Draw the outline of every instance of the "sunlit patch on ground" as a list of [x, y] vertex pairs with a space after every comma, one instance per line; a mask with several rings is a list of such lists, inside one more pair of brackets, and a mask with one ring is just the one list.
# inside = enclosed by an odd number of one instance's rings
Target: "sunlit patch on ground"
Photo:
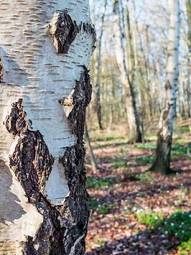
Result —
[[172, 164], [172, 168], [178, 170], [175, 175], [165, 176], [147, 171], [154, 158], [153, 154], [155, 146], [155, 141], [148, 142], [140, 145], [133, 145], [127, 144], [125, 138], [120, 137], [105, 138], [99, 139], [93, 142], [94, 149], [98, 162], [99, 168], [96, 173], [92, 173], [87, 156], [88, 172], [87, 187], [91, 197], [89, 206], [92, 208], [87, 239], [87, 255], [109, 255], [113, 254], [117, 255], [154, 255], [158, 254], [171, 255], [191, 255], [191, 213], [189, 213], [191, 206], [191, 159], [187, 152], [187, 144], [189, 133], [184, 133], [185, 138], [180, 141], [176, 139], [177, 143], [173, 147], [172, 156], [173, 160]]

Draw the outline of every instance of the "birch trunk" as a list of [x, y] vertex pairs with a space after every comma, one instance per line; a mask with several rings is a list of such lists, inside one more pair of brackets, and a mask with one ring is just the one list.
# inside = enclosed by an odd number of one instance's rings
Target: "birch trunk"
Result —
[[94, 45], [95, 37], [94, 30], [90, 23], [88, 0], [79, 1], [69, 0], [39, 0], [21, 1], [11, 0], [0, 0], [0, 134], [0, 250], [0, 255], [49, 255], [82, 255], [85, 251], [85, 239], [89, 214], [87, 204], [87, 193], [85, 187], [84, 153], [83, 138], [86, 108], [91, 98], [91, 86], [87, 68]]
[[97, 160], [95, 155], [94, 152], [91, 141], [88, 129], [87, 123], [85, 123], [85, 135], [87, 146], [89, 153], [91, 161], [91, 164], [93, 172], [94, 173], [96, 174], [98, 168], [97, 164]]
[[[125, 88], [124, 90], [125, 92], [126, 108], [128, 121], [129, 131], [129, 141], [134, 142], [142, 142], [142, 132], [141, 128], [140, 115], [138, 109], [137, 96], [137, 92], [135, 86], [135, 59], [132, 34], [129, 14], [128, 7], [127, 10], [127, 26], [128, 48], [128, 55], [127, 57], [126, 51], [125, 26], [124, 7], [122, 2], [123, 1], [119, 0], [118, 7], [119, 18], [120, 40], [122, 55], [122, 61], [123, 71], [125, 76], [124, 80]], [[129, 63], [127, 63], [127, 60], [129, 56]]]
[[99, 38], [98, 43], [97, 61], [96, 72], [96, 87], [95, 85], [96, 93], [95, 92], [96, 99], [95, 97], [96, 103], [96, 109], [97, 117], [98, 121], [99, 129], [103, 129], [102, 119], [102, 115], [101, 98], [101, 76], [102, 58], [102, 41], [104, 29], [104, 25], [106, 12], [107, 4], [107, 0], [105, 0], [104, 7], [104, 11], [101, 18], [101, 29]]
[[187, 111], [188, 117], [191, 117], [191, 0], [186, 0], [186, 10], [187, 14], [188, 32], [187, 38], [188, 52], [188, 57], [187, 61], [188, 61], [187, 80], [187, 89], [186, 93], [187, 101]]
[[173, 1], [169, 0], [170, 19], [169, 30], [168, 54], [167, 65], [167, 76], [165, 88], [166, 95], [165, 102], [165, 109], [162, 111], [159, 124], [159, 128], [157, 144], [156, 153], [156, 158], [151, 170], [158, 171], [165, 173], [170, 173], [171, 149], [174, 123], [176, 116], [177, 87], [179, 74], [179, 52], [180, 30], [180, 5], [179, 0]]

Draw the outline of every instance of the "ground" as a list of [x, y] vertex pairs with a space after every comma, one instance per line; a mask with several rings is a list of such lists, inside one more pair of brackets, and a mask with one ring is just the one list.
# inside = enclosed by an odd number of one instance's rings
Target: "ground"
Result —
[[87, 255], [167, 255], [191, 255], [191, 147], [191, 134], [188, 126], [179, 124], [176, 130], [173, 143], [172, 158], [172, 169], [176, 170], [174, 175], [165, 176], [147, 171], [154, 159], [154, 151], [156, 143], [155, 136], [147, 136], [145, 143], [132, 145], [127, 143], [128, 139], [125, 135], [119, 136], [118, 131], [109, 132], [104, 131], [101, 133], [91, 132], [92, 143], [99, 167], [97, 171], [93, 171], [89, 162], [89, 155], [87, 155], [87, 185], [90, 196], [90, 200], [91, 214], [87, 239]]

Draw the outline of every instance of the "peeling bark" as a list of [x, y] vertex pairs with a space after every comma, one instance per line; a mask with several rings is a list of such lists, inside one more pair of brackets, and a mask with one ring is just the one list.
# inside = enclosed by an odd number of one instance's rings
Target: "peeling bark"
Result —
[[43, 190], [47, 179], [51, 171], [52, 167], [54, 161], [48, 150], [47, 146], [44, 141], [42, 134], [38, 131], [33, 131], [29, 130], [29, 122], [26, 117], [26, 113], [24, 112], [21, 98], [19, 101], [12, 104], [11, 113], [6, 117], [5, 124], [8, 132], [15, 136], [16, 144], [14, 150], [10, 156], [10, 167], [13, 171], [24, 189], [28, 198], [29, 202], [36, 202], [39, 198], [39, 192]]
[[57, 51], [57, 53], [67, 53], [69, 49], [71, 44], [74, 40], [76, 36], [79, 31], [76, 21], [73, 21], [69, 14], [68, 15], [67, 10], [63, 10], [65, 11], [58, 11], [55, 13], [53, 18], [50, 24], [49, 25], [48, 31], [51, 37], [52, 37], [53, 43]]
[[74, 107], [68, 118], [73, 132], [77, 138], [77, 145], [66, 148], [66, 152], [60, 160], [64, 166], [70, 192], [63, 206], [52, 206], [43, 193], [44, 185], [51, 171], [54, 160], [50, 154], [42, 136], [39, 131], [33, 131], [29, 130], [26, 115], [23, 108], [21, 99], [14, 103], [13, 102], [10, 114], [6, 116], [5, 125], [8, 132], [15, 136], [17, 143], [14, 151], [10, 158], [10, 166], [25, 191], [28, 198], [29, 202], [35, 204], [39, 213], [43, 215], [43, 223], [35, 239], [28, 237], [24, 250], [24, 255], [44, 255], [48, 254], [57, 255], [71, 254], [80, 255], [84, 254], [85, 250], [85, 238], [87, 229], [89, 214], [87, 203], [88, 195], [85, 186], [86, 181], [84, 163], [85, 151], [83, 143], [84, 127], [85, 122], [86, 108], [90, 101], [92, 89], [88, 71], [84, 66], [84, 70], [81, 75], [80, 81], [76, 81], [76, 86], [73, 95], [73, 101]]
[[92, 88], [90, 83], [90, 79], [87, 68], [84, 65], [84, 70], [82, 74], [81, 75], [80, 81], [76, 81], [76, 86], [73, 95], [73, 105], [74, 105], [73, 109], [69, 115], [68, 118], [73, 134], [75, 134], [77, 138], [77, 143], [82, 143], [83, 138], [85, 121], [85, 117], [86, 113], [85, 110], [89, 103], [90, 103], [91, 99]]
[[91, 26], [91, 24], [86, 23], [82, 23], [78, 26], [75, 20], [72, 20], [72, 19], [66, 10], [63, 11], [57, 11], [54, 15], [50, 23], [48, 28], [48, 32], [52, 39], [54, 46], [55, 47], [58, 54], [64, 53], [64, 54], [68, 53], [70, 47], [73, 41], [75, 40], [76, 36], [80, 31], [82, 29], [86, 32], [92, 34], [94, 38], [93, 39], [94, 43], [96, 39], [95, 33], [95, 29]]
[[70, 194], [68, 198], [68, 208], [70, 212], [75, 223], [71, 228], [71, 233], [67, 236], [69, 244], [71, 241], [71, 237], [75, 232], [76, 239], [75, 237], [76, 242], [74, 246], [70, 248], [70, 254], [78, 255], [85, 253], [84, 246], [85, 238], [87, 230], [88, 220], [89, 216], [89, 212], [87, 204], [88, 195], [86, 191], [85, 184], [86, 180], [85, 175], [84, 159], [85, 155], [85, 151], [83, 143], [84, 128], [85, 124], [86, 108], [89, 103], [91, 99], [91, 94], [92, 88], [90, 82], [90, 78], [87, 70], [84, 66], [84, 71], [81, 75], [80, 81], [76, 83], [75, 90], [73, 96], [74, 107], [68, 118], [71, 124], [72, 130], [77, 138], [77, 143], [75, 146], [67, 148], [65, 153], [61, 161], [63, 164], [66, 172], [66, 176], [68, 181], [68, 185], [70, 190]]
[[[40, 2], [33, 1], [23, 3], [23, 1], [19, 1], [14, 14], [18, 19], [18, 31], [20, 28], [19, 38], [12, 29], [14, 21], [10, 18], [6, 19], [8, 29], [4, 32], [4, 26], [0, 26], [0, 49], [6, 69], [1, 88], [0, 103], [0, 127], [3, 135], [0, 135], [0, 158], [6, 163], [13, 174], [15, 181], [14, 185], [28, 197], [28, 203], [36, 214], [29, 214], [27, 220], [32, 215], [37, 216], [33, 220], [34, 228], [30, 231], [24, 231], [22, 237], [18, 236], [13, 242], [18, 247], [13, 254], [22, 255], [83, 255], [85, 251], [85, 240], [89, 215], [87, 203], [88, 196], [85, 186], [85, 174], [84, 161], [85, 153], [83, 137], [84, 131], [86, 108], [91, 99], [91, 90], [90, 79], [87, 68], [95, 42], [95, 29], [90, 23], [88, 1], [78, 1], [74, 7], [73, 1], [51, 1], [50, 5], [45, 1]], [[50, 198], [46, 192], [46, 186], [53, 172], [56, 162], [63, 167], [58, 170], [64, 171], [62, 176], [66, 176], [69, 193], [61, 199], [61, 203], [57, 203]], [[4, 0], [0, 0], [0, 9], [2, 16], [7, 18], [8, 14], [13, 8], [13, 4]], [[7, 227], [4, 239], [12, 238], [8, 231], [14, 229], [15, 220]], [[67, 119], [64, 113], [63, 107], [72, 108]], [[8, 43], [15, 35], [14, 54], [12, 54], [12, 44]], [[18, 231], [22, 231], [23, 224], [21, 216]], [[55, 47], [58, 54], [55, 54], [50, 37], [53, 41]], [[49, 24], [49, 36], [44, 28]], [[76, 8], [81, 9], [80, 13], [76, 12]], [[6, 160], [9, 154], [9, 161]]]

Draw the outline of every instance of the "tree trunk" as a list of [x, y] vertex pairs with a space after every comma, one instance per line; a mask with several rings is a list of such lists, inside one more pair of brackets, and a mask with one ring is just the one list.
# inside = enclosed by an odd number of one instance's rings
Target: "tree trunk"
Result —
[[91, 89], [90, 80], [87, 68], [95, 41], [95, 32], [90, 23], [88, 0], [75, 2], [71, 0], [65, 1], [38, 1], [34, 0], [26, 1], [14, 1], [0, 0], [0, 91], [0, 181], [1, 185], [0, 192], [0, 255], [49, 255], [82, 255], [85, 251], [85, 242], [89, 213], [87, 203], [88, 196], [85, 187], [84, 150], [83, 139], [86, 108], [91, 98]]
[[87, 123], [85, 123], [85, 134], [87, 145], [89, 152], [91, 161], [92, 169], [93, 169], [93, 173], [96, 173], [98, 168], [97, 164], [97, 160], [93, 150], [93, 147], [92, 146], [90, 137], [87, 125]]
[[159, 128], [157, 144], [156, 153], [156, 158], [151, 170], [155, 171], [159, 171], [166, 174], [170, 173], [171, 149], [172, 143], [172, 139], [174, 123], [176, 116], [176, 105], [177, 91], [177, 87], [179, 72], [179, 65], [178, 61], [179, 55], [180, 28], [180, 5], [179, 0], [169, 1], [170, 13], [170, 18], [169, 37], [168, 48], [167, 71], [167, 80], [165, 86], [166, 95], [165, 102], [165, 109], [162, 111], [159, 124]]
[[188, 60], [187, 77], [187, 89], [186, 93], [187, 101], [187, 111], [188, 117], [191, 117], [191, 69], [190, 71], [191, 67], [191, 0], [186, 0], [186, 10], [187, 14], [188, 30], [187, 40], [188, 50], [188, 57], [187, 62]]
[[124, 8], [123, 4], [121, 0], [119, 0], [118, 7], [119, 18], [120, 38], [121, 47], [123, 62], [123, 70], [126, 77], [125, 88], [126, 104], [127, 104], [126, 108], [128, 121], [129, 131], [129, 141], [134, 142], [142, 142], [142, 132], [141, 128], [140, 115], [138, 110], [137, 93], [135, 85], [135, 60], [133, 42], [131, 28], [130, 24], [130, 20], [128, 8], [127, 9], [127, 28], [128, 46], [129, 68], [128, 70], [126, 51], [125, 31], [124, 29], [125, 27]]
[[100, 129], [102, 130], [103, 128], [102, 119], [102, 115], [101, 98], [101, 75], [102, 57], [102, 41], [104, 29], [104, 24], [106, 12], [107, 4], [107, 0], [105, 0], [104, 7], [104, 11], [101, 18], [101, 29], [99, 38], [98, 43], [97, 61], [96, 68], [96, 87], [95, 85], [96, 93], [95, 92], [96, 99], [95, 97], [96, 103], [96, 110], [98, 122], [99, 128]]

